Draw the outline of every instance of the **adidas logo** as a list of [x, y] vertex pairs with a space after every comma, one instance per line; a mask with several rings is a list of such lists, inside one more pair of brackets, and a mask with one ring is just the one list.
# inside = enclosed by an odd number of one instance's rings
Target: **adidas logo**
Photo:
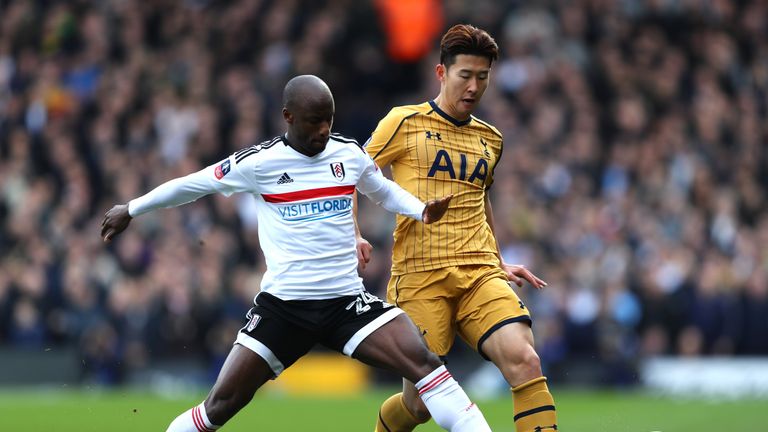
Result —
[[290, 183], [294, 181], [287, 173], [283, 173], [281, 177], [278, 179], [277, 184], [283, 184]]

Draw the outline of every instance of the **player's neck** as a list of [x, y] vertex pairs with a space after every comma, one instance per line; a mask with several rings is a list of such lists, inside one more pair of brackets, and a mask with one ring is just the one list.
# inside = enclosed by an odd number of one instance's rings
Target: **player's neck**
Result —
[[434, 102], [441, 111], [445, 114], [456, 120], [458, 122], [465, 122], [471, 117], [471, 113], [462, 116], [456, 112], [455, 108], [447, 103], [441, 92], [434, 100]]
[[314, 153], [309, 150], [305, 149], [300, 146], [296, 144], [298, 142], [290, 137], [290, 132], [287, 132], [283, 135], [283, 139], [288, 145], [290, 147], [299, 153], [305, 156], [313, 157], [321, 152], [314, 152]]

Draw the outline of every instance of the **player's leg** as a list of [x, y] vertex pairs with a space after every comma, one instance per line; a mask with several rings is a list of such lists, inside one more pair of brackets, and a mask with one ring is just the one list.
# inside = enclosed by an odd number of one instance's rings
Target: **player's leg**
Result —
[[427, 349], [416, 327], [403, 312], [384, 324], [373, 322], [378, 328], [364, 338], [352, 352], [352, 356], [368, 364], [396, 372], [414, 382], [419, 396], [437, 423], [444, 429], [455, 432], [474, 432], [491, 431], [478, 407], [473, 403], [447, 370], [438, 356]]
[[[168, 428], [168, 432], [209, 432], [220, 427], [250, 402], [257, 390], [268, 380], [277, 376], [307, 352], [315, 344], [315, 338], [311, 333], [282, 317], [290, 315], [290, 311], [282, 310], [284, 303], [273, 297], [261, 292], [255, 301], [256, 305], [246, 315], [248, 322], [238, 333], [235, 343], [226, 360], [212, 389], [204, 402], [177, 417]], [[280, 310], [280, 314], [275, 313], [276, 308]]]
[[411, 431], [419, 425], [425, 423], [431, 419], [431, 416], [428, 409], [419, 396], [419, 394], [413, 382], [403, 378], [403, 388], [402, 392], [394, 394], [384, 401], [380, 408], [376, 425], [375, 432], [404, 432]]
[[[451, 348], [455, 335], [455, 328], [453, 321], [455, 307], [451, 298], [456, 282], [453, 277], [455, 268], [425, 272], [420, 272], [392, 277], [388, 285], [387, 295], [389, 303], [394, 303], [406, 312], [420, 330], [430, 350], [440, 355], [445, 355]], [[403, 379], [403, 392], [396, 394], [385, 400], [379, 411], [376, 426], [376, 432], [408, 432], [413, 430], [420, 424], [426, 423], [431, 417], [417, 390], [412, 381]]]
[[470, 274], [474, 273], [475, 285], [460, 301], [457, 316], [459, 328], [459, 334], [487, 360], [493, 361], [500, 370], [511, 387], [514, 406], [514, 418], [517, 432], [556, 430], [556, 415], [554, 401], [548, 389], [545, 378], [542, 374], [539, 358], [534, 348], [534, 342], [529, 311], [510, 286], [501, 270], [493, 267], [469, 268], [466, 272]]
[[500, 370], [511, 387], [514, 405], [514, 419], [517, 432], [557, 430], [556, 426], [557, 422], [554, 400], [548, 388], [546, 380], [542, 373], [539, 358], [534, 348], [533, 335], [527, 324], [523, 323], [512, 323], [499, 328], [486, 339], [481, 348], [485, 354]]
[[242, 408], [249, 403], [256, 391], [268, 380], [275, 375], [263, 358], [244, 346], [235, 344], [230, 352], [220, 372], [216, 382], [204, 402], [179, 415], [168, 427], [167, 432], [207, 432], [217, 429], [229, 420]]

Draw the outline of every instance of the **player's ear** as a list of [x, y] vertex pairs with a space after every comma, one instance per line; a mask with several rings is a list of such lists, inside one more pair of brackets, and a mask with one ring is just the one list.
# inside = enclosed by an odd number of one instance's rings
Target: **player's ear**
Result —
[[285, 121], [289, 124], [293, 124], [294, 118], [293, 119], [293, 114], [290, 112], [285, 108], [282, 109], [282, 114]]
[[447, 73], [447, 69], [444, 64], [439, 63], [438, 65], [437, 63], [435, 70], [436, 76], [441, 83], [444, 82], [446, 73]]

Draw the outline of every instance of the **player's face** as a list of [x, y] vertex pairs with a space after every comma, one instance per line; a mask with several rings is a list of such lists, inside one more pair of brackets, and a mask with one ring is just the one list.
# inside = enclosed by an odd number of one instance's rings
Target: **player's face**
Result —
[[326, 148], [333, 122], [334, 114], [334, 105], [332, 101], [321, 102], [314, 103], [308, 102], [290, 112], [284, 109], [283, 113], [288, 125], [288, 138], [291, 143], [297, 147], [300, 152], [312, 156], [321, 152]]
[[455, 63], [447, 67], [441, 64], [437, 65], [436, 72], [441, 85], [440, 104], [442, 109], [457, 120], [465, 120], [472, 114], [488, 86], [490, 71], [490, 61], [487, 57], [467, 54], [460, 54], [455, 57]]

